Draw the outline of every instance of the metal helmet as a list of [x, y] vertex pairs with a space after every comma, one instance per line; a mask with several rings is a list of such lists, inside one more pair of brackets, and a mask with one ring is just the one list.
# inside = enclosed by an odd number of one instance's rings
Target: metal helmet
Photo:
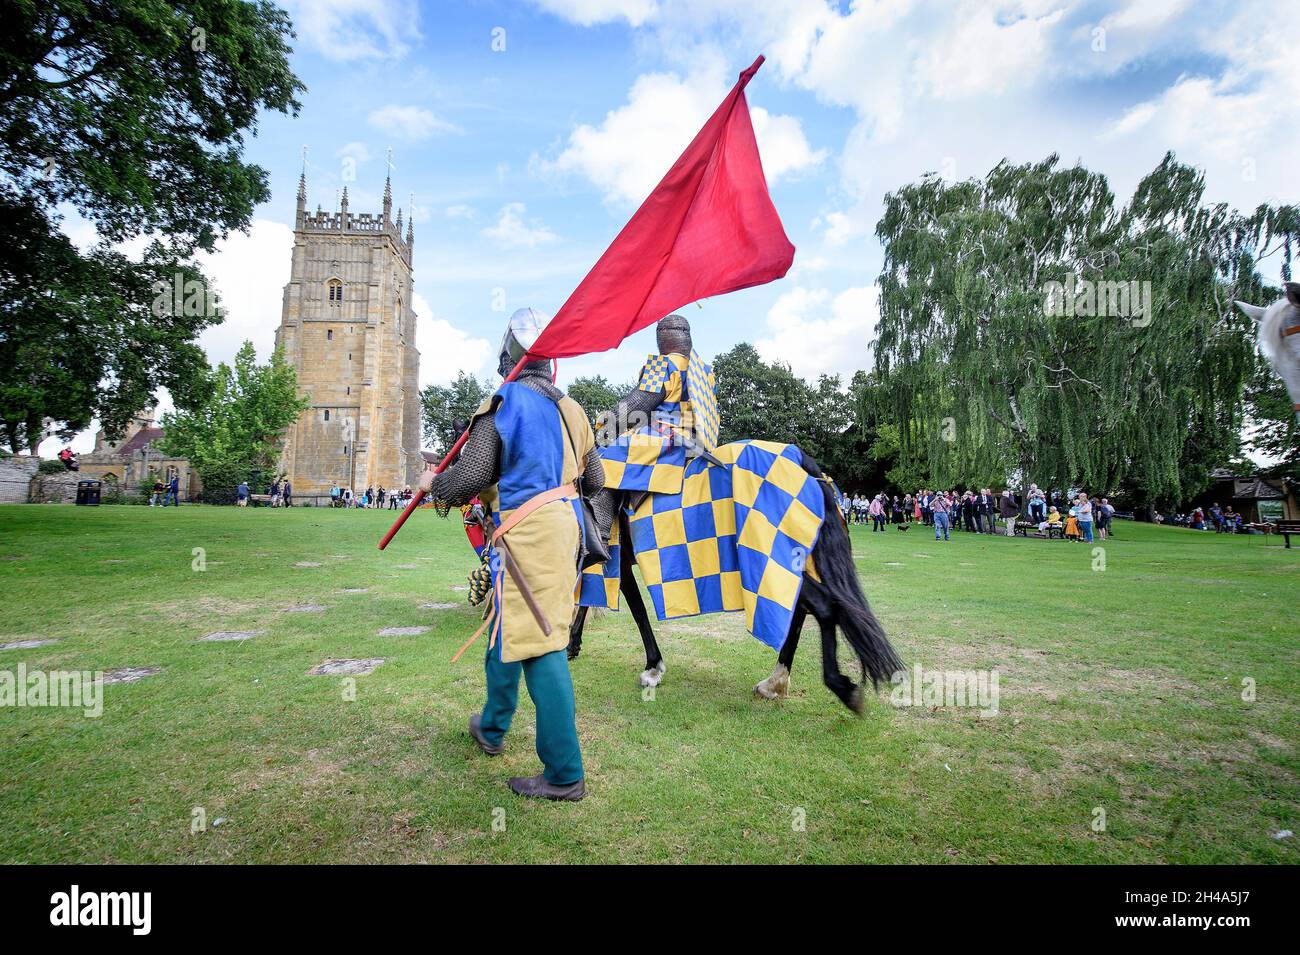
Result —
[[674, 313], [664, 317], [657, 323], [656, 330], [657, 347], [661, 354], [679, 354], [686, 357], [690, 356], [692, 349], [692, 344], [689, 321], [682, 315]]
[[550, 320], [549, 316], [531, 307], [517, 309], [511, 316], [501, 343], [499, 358], [499, 371], [504, 377], [535, 343]]

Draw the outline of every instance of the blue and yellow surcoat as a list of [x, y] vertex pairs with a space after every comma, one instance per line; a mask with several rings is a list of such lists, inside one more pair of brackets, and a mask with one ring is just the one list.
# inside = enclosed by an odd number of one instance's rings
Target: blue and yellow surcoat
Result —
[[492, 575], [493, 595], [491, 631], [494, 649], [503, 663], [525, 660], [565, 647], [573, 609], [581, 520], [580, 501], [573, 484], [594, 441], [584, 410], [567, 396], [555, 401], [513, 381], [502, 385], [476, 412], [476, 416], [494, 410], [494, 424], [501, 442], [500, 473], [498, 483], [480, 492], [480, 497], [498, 528], [510, 520], [515, 511], [543, 493], [563, 486], [569, 493], [530, 512], [505, 535], [515, 560], [553, 631], [544, 635], [510, 576], [505, 572], [500, 554], [492, 547], [488, 562]]
[[674, 494], [680, 492], [687, 462], [686, 449], [679, 436], [685, 435], [710, 452], [716, 447], [719, 431], [713, 370], [693, 351], [689, 358], [678, 354], [655, 354], [647, 358], [638, 381], [637, 390], [653, 393], [662, 391], [665, 399], [651, 412], [649, 423], [628, 430], [600, 451], [605, 474], [605, 487], [610, 489]]

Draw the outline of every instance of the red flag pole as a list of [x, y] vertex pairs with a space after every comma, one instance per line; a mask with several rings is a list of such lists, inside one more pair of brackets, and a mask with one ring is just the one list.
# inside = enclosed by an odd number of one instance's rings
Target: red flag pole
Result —
[[[409, 517], [420, 504], [425, 496], [424, 489], [418, 489], [410, 502], [402, 512], [379, 543], [378, 548], [383, 551]], [[435, 475], [444, 471], [464, 445], [469, 435], [468, 425], [448, 452], [434, 470]], [[514, 367], [504, 380], [502, 384], [512, 381], [530, 358], [527, 353]]]

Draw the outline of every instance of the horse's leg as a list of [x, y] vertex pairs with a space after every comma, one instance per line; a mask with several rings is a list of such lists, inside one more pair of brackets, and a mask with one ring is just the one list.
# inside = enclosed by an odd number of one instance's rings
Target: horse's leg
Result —
[[569, 660], [575, 660], [580, 654], [584, 627], [589, 608], [585, 606], [576, 607], [570, 631], [570, 637], [567, 654]]
[[858, 715], [862, 714], [864, 704], [862, 688], [842, 673], [839, 668], [837, 656], [838, 650], [835, 615], [829, 601], [820, 601], [812, 605], [821, 630], [822, 641], [823, 679], [827, 687], [848, 707]]
[[801, 601], [796, 607], [789, 631], [771, 675], [756, 685], [754, 689], [756, 694], [768, 699], [784, 698], [788, 692], [790, 672], [804, 622], [808, 612]]
[[649, 619], [647, 610], [633, 572], [634, 557], [630, 527], [625, 515], [620, 515], [620, 590], [637, 625], [646, 654], [646, 666], [638, 680], [643, 687], [655, 687], [661, 683], [666, 669]]

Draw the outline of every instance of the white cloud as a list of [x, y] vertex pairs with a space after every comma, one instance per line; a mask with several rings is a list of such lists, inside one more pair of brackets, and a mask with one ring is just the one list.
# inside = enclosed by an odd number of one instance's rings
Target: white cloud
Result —
[[419, 21], [419, 6], [417, 0], [288, 0], [287, 5], [297, 34], [317, 52], [328, 59], [339, 61], [362, 59], [395, 59], [405, 56], [413, 44], [420, 40]]
[[454, 204], [446, 207], [445, 214], [448, 218], [474, 220], [476, 213], [474, 208], [467, 204]]
[[367, 145], [363, 142], [355, 141], [346, 144], [335, 151], [335, 156], [341, 158], [350, 158], [354, 159], [358, 162], [367, 162], [373, 157]]
[[482, 235], [491, 239], [504, 249], [533, 248], [556, 241], [558, 236], [538, 219], [524, 220], [526, 210], [525, 203], [513, 202], [502, 207], [496, 225], [481, 230]]
[[375, 127], [394, 136], [410, 141], [419, 141], [427, 139], [439, 132], [458, 132], [458, 127], [437, 117], [429, 110], [423, 107], [388, 104], [371, 112], [368, 117], [368, 122]]
[[621, 19], [634, 27], [639, 26], [652, 18], [659, 10], [654, 0], [535, 0], [538, 6], [548, 12], [584, 26], [589, 26]]
[[874, 286], [849, 288], [835, 295], [825, 288], [813, 289], [797, 286], [779, 297], [767, 314], [766, 334], [755, 341], [755, 347], [765, 360], [787, 363], [795, 373], [811, 381], [821, 374], [840, 374], [847, 381], [857, 369], [867, 368], [870, 358], [870, 345], [879, 317], [878, 288]]
[[[728, 86], [711, 70], [684, 78], [672, 73], [651, 73], [640, 76], [633, 85], [626, 104], [608, 113], [600, 126], [582, 124], [572, 132], [564, 149], [553, 159], [534, 158], [534, 167], [545, 177], [579, 174], [600, 187], [608, 201], [637, 203], [646, 197], [675, 161], [726, 94]], [[751, 107], [751, 116], [768, 183], [820, 164], [826, 152], [811, 148], [796, 117], [772, 114], [760, 107]]]
[[1038, 16], [1027, 15], [1005, 21], [1002, 10], [990, 6], [970, 7], [956, 18], [949, 31], [938, 38], [919, 59], [920, 80], [937, 99], [957, 99], [982, 94], [998, 94], [1013, 84], [1028, 87], [1037, 81], [1048, 58], [1052, 30], [1062, 18], [1063, 8]]
[[292, 228], [279, 222], [256, 218], [247, 234], [235, 232], [219, 244], [215, 253], [198, 255], [199, 265], [214, 285], [226, 316], [224, 323], [205, 330], [198, 339], [213, 365], [221, 361], [230, 362], [245, 339], [252, 341], [261, 360], [267, 359], [274, 347], [274, 335], [281, 318], [284, 287], [289, 280], [294, 236]]
[[494, 349], [486, 339], [475, 337], [444, 319], [436, 317], [428, 301], [417, 292], [411, 301], [417, 317], [416, 345], [420, 352], [420, 388], [431, 384], [446, 385], [454, 381], [460, 370], [483, 379], [494, 371], [495, 362], [490, 360]]

